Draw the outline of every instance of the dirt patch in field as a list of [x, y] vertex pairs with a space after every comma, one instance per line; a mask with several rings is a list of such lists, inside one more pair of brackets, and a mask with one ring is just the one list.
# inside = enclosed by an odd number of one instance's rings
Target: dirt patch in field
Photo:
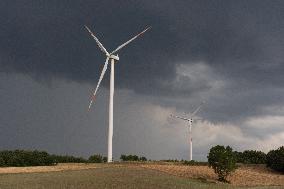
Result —
[[49, 172], [58, 171], [73, 170], [92, 169], [100, 167], [102, 167], [97, 164], [93, 164], [75, 163], [64, 163], [54, 166], [42, 166], [24, 167], [8, 167], [0, 168], [0, 174], [7, 173], [26, 173], [43, 172]]
[[[232, 185], [239, 186], [284, 186], [284, 176], [269, 169], [264, 166], [241, 166], [229, 177], [229, 181], [230, 181]], [[217, 177], [214, 173], [213, 169], [211, 169], [207, 166], [194, 166], [174, 165], [170, 165], [148, 164], [139, 165], [140, 167], [161, 171], [173, 175], [185, 177], [189, 178], [202, 179], [206, 180], [210, 182], [216, 182]]]

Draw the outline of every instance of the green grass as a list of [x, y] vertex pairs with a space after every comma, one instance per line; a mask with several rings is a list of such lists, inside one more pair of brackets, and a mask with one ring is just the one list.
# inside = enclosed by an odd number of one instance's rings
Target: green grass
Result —
[[[175, 188], [210, 189], [238, 189], [227, 184], [223, 184], [205, 183], [200, 180], [194, 180], [168, 175], [169, 174], [137, 167], [111, 167], [105, 167], [94, 169], [75, 171], [48, 172], [46, 173], [31, 173], [9, 174], [0, 174], [0, 189], [72, 189], [97, 189], [106, 188], [104, 189], [113, 188], [134, 189], [138, 188], [153, 189], [166, 188], [170, 189]], [[259, 189], [279, 189], [282, 187], [256, 187]]]

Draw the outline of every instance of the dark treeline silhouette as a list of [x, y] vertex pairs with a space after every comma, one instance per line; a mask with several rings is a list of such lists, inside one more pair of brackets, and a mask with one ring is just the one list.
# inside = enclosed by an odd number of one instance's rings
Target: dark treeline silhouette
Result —
[[44, 151], [40, 151], [34, 150], [36, 151], [16, 150], [13, 151], [7, 150], [3, 151], [0, 151], [0, 167], [4, 167], [15, 166], [17, 167], [22, 166], [41, 166], [52, 165], [56, 164], [53, 157], [51, 155]]
[[161, 160], [162, 162], [177, 163], [183, 164], [186, 165], [195, 165], [197, 166], [208, 165], [208, 162], [206, 162], [191, 160], [192, 161], [185, 160], [181, 159], [183, 160], [173, 159], [168, 159], [166, 160]]
[[147, 161], [147, 158], [143, 156], [139, 157], [136, 155], [126, 155], [122, 154], [120, 158], [122, 161]]
[[103, 163], [107, 162], [107, 157], [102, 157], [104, 156], [100, 155], [95, 154], [95, 155], [90, 156], [88, 160], [89, 163]]
[[265, 164], [266, 162], [266, 154], [264, 152], [252, 150], [246, 150], [242, 152], [233, 151], [236, 158], [237, 163], [250, 164]]
[[106, 162], [106, 157], [104, 157], [100, 155], [94, 155], [90, 156], [88, 160], [81, 157], [76, 157], [68, 155], [52, 155], [44, 151], [40, 151], [36, 150], [33, 151], [29, 150], [2, 150], [4, 151], [0, 151], [0, 167], [15, 167], [36, 166], [46, 166], [55, 165], [58, 163], [101, 163]]
[[279, 147], [277, 150], [272, 150], [269, 152], [268, 152], [267, 156], [267, 160], [266, 162], [267, 166], [277, 171], [284, 173], [284, 146]]

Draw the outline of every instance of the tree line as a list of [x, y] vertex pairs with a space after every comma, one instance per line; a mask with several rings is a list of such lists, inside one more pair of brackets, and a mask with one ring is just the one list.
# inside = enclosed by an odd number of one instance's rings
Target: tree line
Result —
[[[82, 157], [78, 157], [67, 155], [58, 155], [50, 154], [45, 151], [32, 150], [2, 150], [4, 151], [0, 151], [0, 167], [14, 167], [37, 166], [46, 166], [55, 165], [59, 163], [103, 163], [107, 162], [107, 157], [97, 154], [92, 155], [87, 159], [86, 159]], [[120, 156], [121, 161], [147, 161], [147, 158], [143, 156], [140, 157], [136, 155], [124, 155], [124, 154]]]
[[28, 150], [2, 150], [4, 151], [0, 151], [0, 167], [11, 167], [11, 166], [15, 167], [36, 166], [46, 166], [55, 165], [59, 163], [102, 163], [107, 161], [107, 158], [101, 155], [93, 155], [91, 156], [87, 159], [81, 157], [77, 157], [68, 155], [52, 155], [44, 151], [40, 151], [36, 150], [32, 151]]
[[147, 161], [147, 158], [143, 156], [140, 157], [136, 155], [127, 155], [123, 154], [120, 156], [120, 160], [123, 161]]

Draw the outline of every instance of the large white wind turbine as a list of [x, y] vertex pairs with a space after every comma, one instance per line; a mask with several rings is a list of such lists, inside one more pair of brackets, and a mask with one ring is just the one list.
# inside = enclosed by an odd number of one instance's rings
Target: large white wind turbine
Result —
[[203, 101], [192, 113], [189, 113], [189, 116], [184, 117], [173, 115], [170, 116], [173, 117], [186, 121], [188, 123], [189, 131], [189, 141], [190, 145], [189, 150], [189, 159], [191, 162], [192, 158], [192, 127], [193, 121], [197, 120], [201, 120], [200, 119], [195, 117], [195, 116], [199, 110], [200, 110], [204, 103]]
[[118, 55], [115, 55], [117, 52], [130, 43], [138, 37], [147, 31], [151, 27], [148, 27], [144, 30], [126, 42], [119, 46], [113, 51], [109, 53], [98, 39], [86, 25], [85, 27], [94, 39], [102, 52], [106, 54], [106, 60], [97, 85], [89, 105], [89, 109], [90, 109], [92, 104], [95, 99], [97, 91], [103, 78], [108, 66], [109, 59], [111, 60], [111, 64], [110, 83], [110, 89], [109, 108], [109, 121], [108, 140], [108, 162], [112, 162], [112, 148], [113, 128], [113, 106], [114, 86], [114, 65], [115, 61], [118, 61], [119, 59]]

